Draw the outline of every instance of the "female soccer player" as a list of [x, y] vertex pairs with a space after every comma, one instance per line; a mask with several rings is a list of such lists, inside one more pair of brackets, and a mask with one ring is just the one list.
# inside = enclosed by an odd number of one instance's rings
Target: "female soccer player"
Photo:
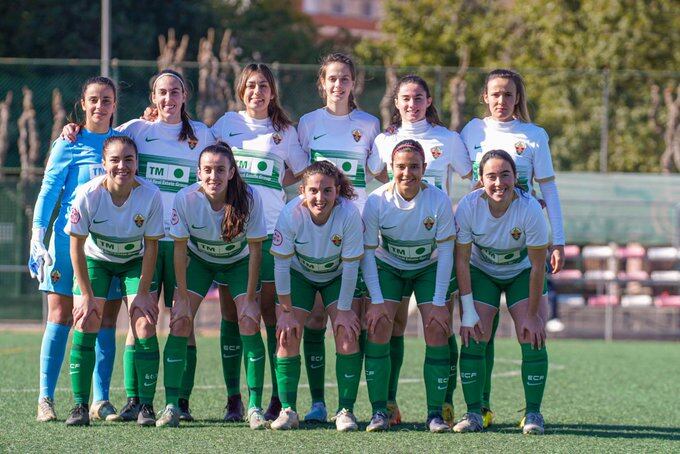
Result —
[[[219, 140], [229, 144], [237, 160], [239, 172], [247, 183], [256, 188], [261, 196], [267, 227], [267, 238], [262, 244], [262, 264], [260, 268], [260, 278], [262, 285], [260, 296], [262, 315], [267, 333], [267, 345], [272, 381], [272, 397], [264, 416], [269, 421], [279, 416], [281, 408], [275, 376], [276, 332], [275, 296], [273, 256], [269, 252], [276, 222], [285, 204], [284, 179], [286, 165], [297, 176], [309, 165], [309, 155], [302, 150], [299, 144], [297, 133], [288, 116], [281, 106], [275, 78], [268, 66], [253, 63], [246, 66], [242, 72], [236, 90], [245, 107], [245, 111], [227, 113], [212, 126], [213, 135]], [[223, 319], [221, 325], [221, 345], [223, 369], [228, 398], [224, 420], [229, 421], [242, 421], [244, 411], [240, 393], [241, 339], [236, 321], [236, 311], [227, 287], [219, 286]]]
[[461, 294], [462, 310], [460, 377], [468, 412], [454, 427], [455, 432], [481, 431], [483, 427], [481, 410], [486, 366], [485, 352], [487, 344], [493, 335], [492, 324], [500, 304], [501, 293], [505, 293], [506, 301], [515, 326], [522, 353], [521, 370], [526, 402], [525, 418], [523, 422], [523, 434], [543, 434], [544, 424], [540, 409], [548, 368], [548, 361], [545, 343], [544, 321], [547, 314], [545, 261], [549, 239], [548, 227], [538, 201], [516, 185], [519, 175], [515, 162], [508, 152], [501, 150], [490, 150], [479, 161], [479, 177], [483, 186], [461, 199], [456, 212], [457, 231], [456, 271]]
[[[210, 129], [201, 122], [191, 120], [186, 109], [188, 91], [186, 83], [181, 75], [175, 71], [167, 69], [152, 77], [150, 98], [158, 114], [157, 121], [134, 119], [116, 128], [136, 142], [139, 150], [139, 174], [159, 187], [164, 208], [163, 214], [166, 237], [160, 240], [155, 280], [158, 284], [158, 294], [163, 290], [165, 306], [171, 308], [175, 284], [175, 276], [173, 264], [173, 241], [168, 237], [174, 196], [181, 189], [195, 182], [198, 157], [202, 149], [214, 142]], [[137, 419], [139, 407], [139, 395], [145, 392], [140, 389], [143, 383], [137, 383], [135, 373], [134, 336], [129, 331], [124, 356], [125, 383], [127, 402], [118, 415], [117, 421], [129, 421]], [[191, 420], [188, 400], [193, 386], [196, 361], [195, 339], [192, 332], [187, 350], [187, 366], [180, 392], [180, 407], [182, 419]], [[74, 125], [67, 125], [63, 131], [67, 136], [72, 131]]]
[[186, 355], [186, 345], [191, 329], [191, 322], [200, 304], [214, 281], [227, 286], [235, 298], [238, 324], [247, 366], [247, 378], [249, 391], [248, 420], [252, 429], [265, 429], [265, 420], [261, 410], [265, 348], [260, 332], [260, 307], [257, 297], [262, 249], [262, 244], [267, 235], [262, 201], [259, 194], [245, 183], [239, 174], [236, 161], [228, 145], [221, 143], [204, 148], [199, 159], [198, 177], [201, 181], [179, 191], [175, 198], [171, 221], [171, 235], [175, 241], [174, 254], [177, 288], [170, 325], [171, 331], [164, 351], [166, 400], [167, 406], [155, 425], [179, 425], [178, 399]]
[[450, 312], [446, 305], [450, 293], [449, 288], [452, 274], [455, 227], [451, 203], [444, 192], [422, 181], [426, 168], [424, 151], [419, 142], [408, 138], [395, 145], [391, 158], [393, 180], [379, 188], [369, 195], [363, 214], [365, 227], [364, 240], [366, 250], [362, 270], [372, 301], [366, 312], [368, 339], [365, 350], [365, 370], [369, 396], [373, 409], [373, 417], [366, 431], [383, 431], [388, 429], [387, 403], [390, 365], [390, 340], [393, 330], [393, 319], [404, 296], [414, 293], [423, 319], [426, 348], [424, 371], [428, 413], [427, 424], [431, 432], [447, 432], [451, 429], [442, 418], [442, 408], [448, 386], [450, 367], [449, 341], [450, 333]]
[[[423, 179], [430, 184], [444, 190], [450, 197], [452, 193], [452, 175], [454, 171], [464, 178], [469, 178], [471, 173], [471, 165], [464, 145], [458, 133], [447, 130], [440, 120], [427, 84], [422, 78], [416, 75], [406, 75], [397, 82], [394, 94], [394, 105], [391, 125], [387, 130], [376, 137], [368, 162], [369, 171], [376, 176], [386, 169], [391, 175], [391, 156], [396, 144], [405, 139], [412, 139], [420, 143], [424, 150], [427, 167]], [[404, 333], [406, 326], [410, 294], [400, 305], [395, 318], [394, 329], [390, 342], [390, 355], [391, 363], [387, 406], [390, 418], [390, 425], [398, 424], [402, 419], [396, 401], [396, 396], [399, 376], [404, 354]], [[453, 393], [456, 385], [458, 350], [454, 333], [449, 339], [451, 365], [449, 385], [444, 403], [443, 418], [453, 426]]]
[[[367, 181], [366, 162], [374, 139], [379, 132], [379, 119], [357, 108], [353, 91], [356, 80], [356, 71], [354, 63], [349, 56], [339, 53], [332, 53], [322, 59], [317, 81], [318, 91], [326, 103], [324, 107], [308, 113], [301, 118], [298, 127], [298, 131], [302, 148], [310, 154], [312, 161], [326, 160], [335, 164], [348, 178], [355, 189], [357, 197], [354, 202], [361, 212], [366, 200], [366, 185]], [[312, 407], [305, 417], [305, 421], [326, 421], [327, 413], [324, 401], [325, 343], [326, 320], [321, 303], [317, 302], [305, 327], [303, 336], [305, 361], [313, 403]]]
[[[548, 214], [552, 231], [552, 241], [550, 262], [553, 273], [559, 272], [564, 264], [564, 248], [565, 240], [560, 203], [555, 178], [547, 135], [545, 131], [531, 122], [527, 107], [527, 99], [525, 85], [520, 75], [515, 72], [504, 69], [496, 69], [487, 75], [482, 94], [482, 100], [487, 106], [489, 115], [483, 119], [473, 119], [462, 130], [461, 135], [473, 164], [473, 182], [477, 182], [479, 176], [478, 169], [480, 161], [486, 152], [495, 149], [506, 150], [514, 160], [518, 174], [518, 186], [532, 195], [534, 192], [533, 180], [538, 182]], [[487, 349], [486, 377], [482, 410], [485, 428], [492, 423], [493, 413], [490, 409], [491, 372], [493, 367], [494, 349], [493, 333]], [[498, 324], [497, 316], [493, 326], [494, 333]]]
[[141, 407], [138, 425], [153, 425], [156, 419], [145, 417], [153, 412], [153, 400], [158, 371], [158, 345], [155, 326], [159, 309], [151, 293], [156, 289], [153, 277], [159, 239], [164, 236], [161, 195], [157, 187], [136, 176], [137, 166], [137, 150], [133, 140], [124, 136], [114, 136], [105, 140], [102, 151], [105, 174], [83, 185], [78, 191], [72, 207], [65, 232], [71, 236], [70, 249], [75, 279], [74, 288], [74, 333], [69, 366], [75, 405], [66, 421], [66, 425], [89, 425], [88, 407], [91, 378], [94, 367], [94, 344], [101, 325], [105, 301], [113, 278], [118, 277], [129, 308], [131, 321], [130, 325], [135, 338], [135, 352], [138, 356], [136, 370], [138, 382], [145, 385], [139, 389], [149, 392], [140, 393]]
[[[54, 141], [34, 212], [29, 265], [31, 273], [40, 283], [40, 290], [47, 292], [48, 312], [46, 328], [43, 336], [40, 357], [40, 391], [37, 416], [37, 421], [49, 421], [57, 419], [54, 409], [54, 393], [63, 360], [72, 318], [73, 300], [73, 270], [69, 256], [69, 238], [64, 232], [76, 188], [102, 173], [102, 145], [105, 139], [117, 133], [110, 128], [116, 105], [116, 88], [113, 81], [104, 77], [92, 77], [83, 84], [80, 97], [80, 107], [85, 114], [85, 120], [74, 144], [62, 139]], [[117, 413], [109, 401], [109, 387], [115, 356], [115, 325], [120, 303], [120, 293], [115, 284], [107, 296], [110, 301], [102, 315], [102, 326], [97, 337], [93, 403], [91, 417], [95, 419], [105, 419]], [[58, 215], [53, 226], [49, 249], [45, 249], [44, 238], [54, 207], [61, 194], [61, 201]]]
[[358, 210], [351, 200], [355, 196], [352, 186], [342, 172], [330, 162], [322, 161], [311, 164], [303, 174], [300, 189], [301, 195], [287, 204], [279, 217], [274, 234], [271, 251], [275, 258], [275, 278], [278, 297], [277, 316], [277, 332], [278, 346], [276, 368], [280, 396], [283, 408], [278, 417], [271, 425], [271, 429], [295, 429], [299, 425], [296, 409], [297, 390], [300, 374], [300, 344], [303, 326], [314, 303], [315, 295], [319, 291], [324, 306], [332, 321], [336, 344], [336, 371], [338, 383], [339, 404], [335, 418], [336, 428], [340, 431], [349, 431], [358, 429], [353, 412], [361, 371], [361, 356], [358, 339], [360, 333], [359, 300], [353, 300], [359, 268], [359, 261], [363, 255], [362, 227]]

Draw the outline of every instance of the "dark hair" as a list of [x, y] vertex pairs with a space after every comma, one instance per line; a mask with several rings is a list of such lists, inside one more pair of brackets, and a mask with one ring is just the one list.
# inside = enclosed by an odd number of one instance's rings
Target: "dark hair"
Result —
[[513, 108], [513, 117], [523, 122], [528, 123], [532, 122], [528, 111], [526, 91], [523, 79], [520, 74], [514, 71], [506, 69], [495, 69], [488, 74], [485, 80], [482, 92], [482, 101], [484, 95], [487, 94], [487, 88], [490, 81], [497, 78], [502, 78], [511, 80], [515, 86], [517, 94], [517, 102]]
[[415, 140], [411, 139], [406, 139], [399, 142], [394, 148], [391, 155], [392, 163], [394, 163], [394, 157], [396, 153], [403, 152], [410, 152], [418, 154], [421, 158], [423, 163], [425, 163], [425, 155], [424, 150], [421, 144]]
[[483, 187], [482, 177], [483, 175], [483, 169], [486, 163], [491, 159], [497, 158], [508, 162], [511, 167], [513, 174], [515, 178], [515, 187], [519, 190], [521, 195], [527, 196], [525, 189], [520, 186], [517, 181], [517, 171], [516, 164], [509, 153], [503, 150], [496, 149], [488, 151], [484, 154], [479, 164], [479, 174], [478, 187]]
[[104, 140], [102, 148], [102, 158], [104, 158], [106, 151], [112, 144], [119, 143], [124, 146], [128, 146], [133, 149], [136, 157], [137, 157], [138, 153], [137, 147], [134, 141], [130, 137], [123, 135], [116, 135], [108, 137]]
[[[323, 86], [323, 80], [325, 79], [327, 66], [333, 63], [341, 63], [348, 66], [352, 80], [356, 82], [356, 69], [353, 60], [348, 55], [337, 52], [329, 54], [322, 58], [318, 73], [317, 86], [320, 96], [326, 101], [326, 95]], [[353, 90], [349, 95], [348, 103], [350, 112], [359, 108], [355, 101]]]
[[219, 142], [203, 149], [199, 156], [199, 168], [203, 156], [207, 153], [216, 154], [227, 157], [230, 167], [234, 169], [233, 177], [228, 181], [225, 198], [225, 214], [222, 223], [222, 240], [228, 242], [243, 232], [250, 217], [250, 211], [254, 200], [251, 191], [248, 186], [239, 174], [237, 164], [232, 151], [228, 144], [223, 142]]
[[[393, 97], [396, 101], [398, 98], [398, 94], [401, 86], [411, 83], [419, 85], [426, 93], [427, 98], [432, 98], [432, 96], [428, 86], [424, 79], [414, 74], [409, 74], [400, 78], [395, 87]], [[443, 122], [440, 119], [436, 108], [433, 101], [426, 110], [425, 116], [428, 124], [444, 126]], [[402, 119], [398, 108], [393, 104], [393, 111], [391, 120], [391, 124], [397, 127], [400, 127], [402, 123]]]
[[303, 171], [301, 179], [301, 189], [306, 185], [309, 177], [316, 174], [320, 174], [334, 178], [335, 185], [340, 187], [339, 195], [350, 200], [356, 199], [357, 196], [351, 183], [340, 169], [330, 161], [323, 160], [321, 161], [316, 161], [311, 164]]
[[[108, 87], [113, 91], [114, 97], [115, 102], [117, 98], [117, 91], [115, 83], [110, 78], [102, 76], [96, 76], [88, 78], [81, 86], [80, 98], [74, 104], [74, 123], [77, 123], [80, 127], [81, 132], [85, 126], [85, 120], [78, 122], [77, 119], [78, 115], [77, 115], [79, 103], [85, 100], [85, 95], [87, 88], [91, 85], [104, 85]], [[110, 119], [109, 127], [112, 127], [113, 121], [113, 112]]]
[[[186, 110], [186, 101], [182, 103], [180, 114], [181, 112], [181, 117], [182, 127], [179, 134], [178, 139], [180, 142], [187, 141], [197, 143], [198, 141], [190, 121], [192, 120]], [[171, 69], [164, 69], [154, 76], [151, 81], [151, 91], [150, 98], [153, 104], [153, 94], [157, 80], [164, 76], [169, 75], [179, 81], [183, 92], [186, 93], [188, 99], [189, 93], [185, 80], [180, 73]]]
[[238, 96], [242, 101], [246, 88], [246, 84], [248, 79], [252, 74], [257, 73], [261, 74], [267, 81], [271, 90], [271, 98], [268, 105], [268, 115], [272, 122], [273, 127], [275, 131], [281, 131], [286, 129], [293, 124], [288, 115], [280, 104], [278, 90], [275, 77], [271, 70], [267, 65], [260, 63], [251, 63], [244, 68], [237, 83], [236, 91]]

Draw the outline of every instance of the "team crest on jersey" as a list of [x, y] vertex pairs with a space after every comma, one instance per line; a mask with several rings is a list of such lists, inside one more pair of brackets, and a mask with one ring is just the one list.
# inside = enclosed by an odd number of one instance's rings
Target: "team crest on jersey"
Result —
[[136, 214], [134, 218], [134, 221], [138, 228], [140, 228], [143, 226], [145, 219], [141, 214]]
[[352, 131], [352, 135], [355, 141], [355, 142], [359, 142], [362, 136], [362, 134], [360, 130], [358, 129], [356, 129]]
[[333, 244], [337, 247], [339, 247], [340, 246], [342, 242], [342, 237], [338, 234], [334, 234], [331, 240]]
[[434, 220], [431, 216], [429, 216], [424, 219], [423, 223], [425, 227], [428, 231], [432, 229], [434, 225], [435, 221]]
[[273, 245], [275, 246], [279, 246], [283, 243], [283, 239], [282, 235], [279, 231], [275, 229], [273, 233], [272, 242]]
[[515, 149], [517, 154], [520, 155], [523, 153], [526, 148], [526, 144], [522, 141], [519, 141], [515, 143]]
[[522, 232], [518, 227], [514, 227], [511, 231], [510, 233], [513, 238], [513, 239], [518, 240], [520, 239]]
[[55, 283], [59, 281], [61, 277], [61, 273], [57, 270], [55, 269], [51, 272], [50, 276], [52, 283]]
[[188, 140], [188, 144], [190, 148], [191, 149], [193, 150], [197, 145], [199, 140], [190, 138]]
[[396, 134], [398, 129], [396, 125], [389, 125], [385, 130], [385, 134], [391, 135]]
[[72, 225], [73, 224], [78, 224], [81, 218], [81, 215], [77, 208], [73, 207], [72, 207], [69, 219]]
[[173, 225], [177, 225], [179, 222], [179, 217], [177, 211], [173, 207], [171, 217], [171, 224]]
[[282, 139], [281, 135], [278, 133], [274, 133], [272, 136], [272, 138], [273, 142], [277, 145], [281, 143]]
[[430, 150], [433, 157], [435, 159], [439, 158], [442, 154], [441, 147], [437, 146], [433, 147]]

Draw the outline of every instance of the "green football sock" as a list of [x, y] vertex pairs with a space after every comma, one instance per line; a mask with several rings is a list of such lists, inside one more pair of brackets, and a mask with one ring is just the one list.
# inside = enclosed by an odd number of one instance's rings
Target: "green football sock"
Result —
[[70, 363], [69, 368], [74, 398], [76, 404], [89, 404], [90, 391], [92, 383], [92, 377], [95, 365], [95, 353], [94, 348], [98, 333], [85, 333], [76, 330], [73, 335], [73, 339], [70, 354]]
[[272, 385], [272, 397], [278, 397], [278, 386], [276, 376], [276, 351], [277, 347], [276, 332], [276, 325], [272, 326], [265, 326], [266, 330], [267, 338], [267, 349]]
[[280, 400], [283, 408], [291, 407], [296, 412], [297, 391], [300, 377], [301, 367], [301, 357], [298, 355], [293, 357], [277, 357], [276, 362], [276, 375], [278, 383]]
[[337, 412], [344, 408], [353, 412], [354, 406], [356, 400], [361, 373], [362, 361], [362, 356], [361, 352], [346, 355], [336, 353], [336, 371], [338, 387], [338, 396], [339, 400]]
[[305, 327], [303, 337], [303, 349], [307, 374], [309, 383], [312, 402], [324, 402], [325, 370], [325, 337], [326, 329], [317, 330]]
[[360, 352], [364, 353], [365, 351], [367, 339], [367, 330], [362, 329], [360, 333], [358, 341], [360, 350]]
[[450, 371], [450, 363], [449, 346], [447, 344], [443, 346], [426, 346], [426, 351], [423, 369], [425, 384], [428, 415], [441, 415], [442, 407], [448, 386], [449, 375]]
[[182, 377], [179, 397], [187, 400], [190, 398], [194, 385], [197, 360], [197, 346], [189, 345], [187, 346], [186, 361], [186, 365]]
[[525, 413], [536, 412], [540, 412], [541, 405], [547, 377], [548, 369], [548, 359], [547, 350], [545, 346], [539, 350], [537, 349], [532, 349], [532, 344], [521, 344], [522, 358], [521, 372], [525, 395], [526, 407]]
[[491, 378], [494, 365], [495, 349], [495, 345], [494, 341], [496, 332], [498, 327], [500, 314], [497, 312], [493, 321], [491, 338], [487, 344], [487, 347], [485, 357], [486, 366], [485, 373], [485, 379], [482, 398], [482, 406], [490, 409]]
[[238, 324], [231, 321], [221, 320], [220, 341], [222, 357], [223, 376], [227, 391], [227, 396], [231, 396], [240, 394], [240, 367], [242, 355], [242, 342], [239, 331]]
[[458, 349], [455, 335], [451, 335], [449, 338], [449, 364], [450, 368], [449, 379], [448, 385], [445, 397], [445, 402], [453, 405], [453, 395], [457, 385], [457, 379]]
[[152, 405], [155, 394], [160, 358], [158, 340], [157, 335], [144, 339], [139, 338], [135, 340], [135, 365], [139, 390], [140, 403]]
[[485, 368], [485, 353], [487, 342], [476, 342], [470, 338], [467, 348], [464, 344], [461, 348], [459, 367], [461, 382], [468, 412], [481, 414], [482, 394], [484, 384]]
[[404, 336], [392, 336], [390, 340], [390, 372], [388, 390], [388, 402], [395, 402], [397, 393], [399, 377], [404, 357]]
[[241, 335], [245, 359], [248, 364], [246, 370], [246, 376], [249, 392], [249, 398], [248, 409], [255, 408], [261, 408], [262, 404], [262, 397], [264, 380], [265, 360], [266, 353], [264, 344], [260, 331], [252, 335]]
[[137, 380], [134, 357], [135, 353], [135, 345], [126, 345], [123, 355], [124, 385], [127, 398], [137, 398], [139, 395], [138, 391]]
[[164, 374], [164, 384], [166, 400], [166, 405], [173, 405], [178, 407], [179, 394], [187, 359], [187, 347], [188, 337], [181, 337], [170, 334], [166, 342], [163, 352]]
[[366, 342], [365, 359], [365, 373], [369, 397], [372, 407], [373, 414], [378, 411], [387, 413], [388, 380], [390, 375], [390, 343], [380, 344], [374, 343], [369, 340]]

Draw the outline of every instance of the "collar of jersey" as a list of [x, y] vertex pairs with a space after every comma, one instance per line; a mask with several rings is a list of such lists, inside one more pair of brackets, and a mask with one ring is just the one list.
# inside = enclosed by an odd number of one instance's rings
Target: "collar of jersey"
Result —
[[429, 130], [431, 126], [428, 122], [426, 118], [416, 122], [407, 124], [402, 119], [402, 124], [400, 128], [399, 127], [399, 132], [403, 134], [423, 134]]

